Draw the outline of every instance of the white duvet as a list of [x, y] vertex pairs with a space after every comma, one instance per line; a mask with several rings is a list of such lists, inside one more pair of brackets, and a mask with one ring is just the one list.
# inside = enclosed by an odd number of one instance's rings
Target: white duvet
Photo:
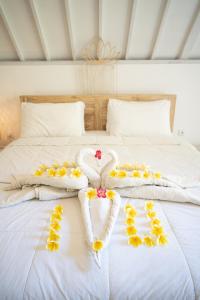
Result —
[[[189, 201], [188, 194], [183, 192], [183, 199], [179, 194], [180, 199], [170, 197], [170, 189], [165, 192], [166, 201], [157, 201], [155, 208], [164, 226], [169, 239], [169, 244], [164, 247], [147, 248], [143, 246], [136, 249], [128, 245], [125, 231], [123, 206], [128, 202], [133, 203], [141, 214], [141, 221], [144, 217], [142, 210], [144, 200], [136, 198], [141, 195], [141, 190], [134, 189], [134, 198], [123, 198], [119, 215], [108, 247], [102, 253], [100, 270], [88, 250], [79, 201], [76, 197], [47, 201], [28, 201], [12, 207], [0, 208], [0, 299], [166, 299], [200, 299], [200, 206], [189, 203], [180, 203], [176, 201]], [[77, 138], [42, 138], [20, 139], [11, 144], [0, 154], [0, 177], [1, 187], [6, 187], [10, 182], [10, 177], [26, 174], [32, 174], [41, 162], [47, 164], [57, 161], [74, 160], [76, 154], [80, 148], [91, 146], [95, 149], [100, 148], [104, 151], [112, 148], [118, 153], [121, 163], [138, 161], [146, 163], [167, 176], [183, 177], [194, 182], [200, 180], [200, 155], [191, 145], [176, 138], [126, 138], [112, 137], [102, 134], [91, 134]], [[61, 232], [62, 236], [59, 253], [52, 253], [45, 250], [45, 245], [48, 233], [48, 226], [49, 218], [52, 208], [58, 203], [64, 205], [64, 213]], [[145, 199], [158, 195], [161, 191], [152, 192], [150, 187], [143, 187], [143, 194]], [[200, 200], [200, 190], [197, 186], [188, 188], [187, 193]], [[146, 231], [145, 219], [138, 225], [140, 231]], [[102, 165], [109, 159], [105, 156], [102, 160]], [[52, 190], [52, 200], [57, 195]], [[42, 190], [40, 198], [45, 198]], [[38, 195], [36, 190], [32, 197]]]

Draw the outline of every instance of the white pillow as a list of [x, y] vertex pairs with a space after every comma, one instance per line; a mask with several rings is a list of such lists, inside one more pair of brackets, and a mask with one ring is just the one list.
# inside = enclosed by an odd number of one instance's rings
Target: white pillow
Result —
[[22, 103], [21, 126], [21, 137], [27, 137], [56, 136], [80, 136], [85, 132], [84, 127], [84, 110], [85, 104], [82, 102], [76, 102], [74, 103], [42, 103], [38, 104], [28, 103]]
[[157, 135], [171, 135], [170, 122], [170, 101], [166, 100], [153, 101], [147, 102], [143, 101], [138, 102], [134, 101], [133, 102], [110, 99], [108, 104], [107, 121], [107, 131], [112, 135], [136, 136], [140, 135], [144, 136], [148, 135], [152, 136]]

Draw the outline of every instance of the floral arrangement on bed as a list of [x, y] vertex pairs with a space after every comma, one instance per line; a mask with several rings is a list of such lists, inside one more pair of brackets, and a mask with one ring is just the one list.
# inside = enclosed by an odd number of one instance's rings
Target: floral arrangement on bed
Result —
[[146, 201], [144, 207], [144, 209], [146, 213], [146, 217], [148, 221], [149, 229], [149, 233], [144, 235], [145, 236], [139, 235], [138, 230], [135, 224], [135, 220], [138, 216], [138, 212], [135, 207], [131, 204], [129, 203], [125, 205], [124, 209], [126, 216], [125, 220], [125, 224], [127, 225], [126, 229], [126, 233], [128, 236], [128, 244], [134, 247], [138, 247], [143, 244], [144, 245], [148, 247], [153, 247], [157, 245], [163, 246], [167, 244], [168, 240], [163, 227], [159, 218], [157, 217], [156, 212], [154, 209], [154, 202], [152, 201]]

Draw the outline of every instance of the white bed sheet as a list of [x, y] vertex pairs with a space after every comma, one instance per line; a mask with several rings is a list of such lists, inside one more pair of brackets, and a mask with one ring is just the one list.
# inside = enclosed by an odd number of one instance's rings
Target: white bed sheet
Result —
[[[0, 209], [0, 299], [121, 299], [200, 299], [200, 207], [196, 205], [156, 201], [156, 208], [169, 237], [169, 245], [162, 248], [157, 247], [152, 249], [141, 247], [135, 249], [127, 245], [127, 238], [124, 233], [124, 215], [122, 206], [109, 247], [102, 253], [102, 266], [100, 270], [88, 252], [78, 199], [71, 198], [54, 201], [30, 201], [13, 207]], [[16, 175], [33, 172], [40, 163], [48, 164], [55, 161], [72, 160], [79, 149], [88, 145], [105, 150], [111, 148], [117, 151], [122, 163], [133, 161], [145, 162], [163, 173], [192, 176], [200, 179], [200, 154], [189, 144], [183, 140], [172, 137], [168, 140], [161, 138], [124, 138], [110, 137], [103, 133], [96, 135], [90, 134], [79, 138], [47, 138], [19, 139], [8, 146], [0, 155], [0, 182], [9, 182], [10, 175]], [[49, 217], [52, 209], [58, 203], [64, 205], [64, 215], [61, 232], [62, 236], [60, 252], [56, 253], [50, 253], [45, 250], [45, 243], [47, 238]], [[134, 203], [143, 217], [141, 208], [144, 202], [136, 199], [132, 200], [123, 199], [123, 205], [128, 201]], [[102, 161], [103, 164], [109, 158], [105, 156]]]

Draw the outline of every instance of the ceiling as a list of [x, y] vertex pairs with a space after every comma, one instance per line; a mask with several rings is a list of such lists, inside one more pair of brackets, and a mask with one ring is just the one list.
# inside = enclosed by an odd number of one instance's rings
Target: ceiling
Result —
[[60, 60], [64, 61], [81, 60], [83, 48], [87, 46], [88, 42], [95, 37], [100, 37], [106, 42], [108, 41], [120, 51], [120, 60], [143, 60], [147, 61], [162, 60], [185, 60], [190, 61], [200, 59], [200, 0], [0, 0], [0, 61], [56, 61]]

